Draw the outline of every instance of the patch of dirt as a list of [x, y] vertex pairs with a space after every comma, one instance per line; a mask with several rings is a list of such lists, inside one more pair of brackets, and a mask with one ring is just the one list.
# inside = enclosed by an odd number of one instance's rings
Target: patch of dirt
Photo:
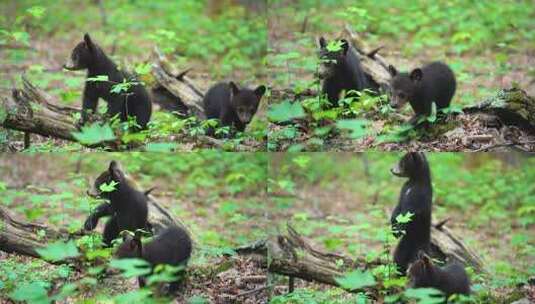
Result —
[[266, 266], [250, 257], [234, 257], [230, 258], [223, 258], [213, 263], [215, 265], [228, 265], [229, 269], [208, 275], [199, 275], [193, 270], [194, 275], [189, 277], [185, 289], [180, 296], [175, 299], [175, 303], [185, 303], [187, 299], [195, 295], [203, 296], [208, 299], [210, 303], [219, 303], [223, 304], [230, 303], [238, 303], [255, 304], [266, 303], [268, 298], [267, 277], [267, 271]]

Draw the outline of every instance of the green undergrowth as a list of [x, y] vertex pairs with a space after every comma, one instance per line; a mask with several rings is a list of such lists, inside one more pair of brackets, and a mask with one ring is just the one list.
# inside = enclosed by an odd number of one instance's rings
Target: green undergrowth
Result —
[[[136, 181], [135, 186], [142, 191], [156, 186], [151, 194], [189, 229], [194, 240], [194, 253], [189, 265], [196, 270], [211, 269], [213, 261], [224, 254], [233, 255], [233, 248], [267, 237], [264, 222], [258, 218], [262, 214], [267, 174], [267, 155], [263, 153], [226, 153], [208, 151], [195, 153], [174, 154], [160, 153], [102, 153], [80, 154], [56, 153], [37, 155], [22, 154], [16, 159], [11, 159], [10, 163], [31, 164], [32, 172], [48, 178], [42, 179], [33, 177], [27, 167], [6, 165], [5, 159], [0, 166], [3, 173], [0, 183], [0, 193], [4, 199], [0, 204], [22, 220], [41, 223], [73, 232], [80, 230], [86, 217], [102, 201], [94, 199], [85, 194], [96, 177], [108, 167], [109, 161], [113, 159], [120, 162], [125, 172]], [[108, 284], [114, 280], [104, 273], [106, 269], [114, 268], [122, 271], [125, 278], [130, 278], [146, 273], [148, 267], [139, 261], [119, 261], [112, 258], [113, 251], [102, 247], [99, 233], [52, 243], [46, 239], [44, 232], [36, 231], [46, 246], [38, 252], [44, 260], [53, 261], [71, 257], [82, 256], [83, 263], [75, 266], [83, 272], [76, 271], [71, 264], [52, 266], [39, 260], [33, 260], [15, 255], [5, 256], [0, 264], [0, 298], [47, 304], [50, 300], [83, 299], [88, 303], [95, 303], [105, 295], [112, 296], [116, 303], [126, 303], [120, 298], [136, 296], [137, 301], [156, 303], [158, 298], [149, 298], [150, 294], [157, 291], [153, 287], [127, 292], [118, 283]], [[153, 282], [164, 282], [173, 277], [174, 269], [160, 268], [152, 277]], [[13, 180], [21, 178], [25, 180], [22, 185]], [[221, 272], [226, 269], [218, 269], [209, 271]], [[112, 186], [104, 191], [114, 191]]]
[[[488, 274], [476, 274], [473, 269], [467, 269], [471, 277], [473, 294], [470, 303], [500, 303], [517, 289], [517, 285], [535, 274], [535, 269], [530, 261], [534, 258], [533, 236], [530, 232], [535, 222], [534, 206], [535, 190], [531, 182], [535, 176], [530, 168], [534, 160], [522, 154], [487, 154], [434, 153], [427, 155], [432, 174], [434, 200], [433, 217], [436, 222], [449, 218], [447, 226], [482, 258]], [[373, 259], [380, 257], [389, 259], [396, 241], [391, 235], [389, 220], [391, 211], [397, 202], [400, 190], [404, 179], [393, 176], [390, 171], [402, 155], [395, 153], [368, 153], [364, 154], [340, 153], [288, 153], [279, 159], [277, 169], [270, 172], [269, 191], [275, 194], [286, 193], [273, 196], [273, 205], [280, 217], [288, 216], [293, 227], [319, 247], [329, 252], [340, 252], [353, 257]], [[364, 294], [350, 296], [335, 288], [321, 288], [310, 285], [305, 289], [298, 289], [293, 293], [273, 299], [272, 303], [338, 303], [341, 294], [359, 303], [370, 303]], [[389, 272], [383, 265], [366, 270], [384, 285], [375, 285], [391, 304], [397, 302], [396, 296], [409, 297], [415, 296], [412, 292], [407, 293], [403, 283], [384, 275]], [[362, 284], [369, 281], [364, 274], [348, 275], [346, 284]], [[280, 223], [280, 229], [284, 230], [285, 221]], [[421, 299], [417, 303], [436, 303], [426, 301]], [[465, 303], [460, 298], [454, 303]]]

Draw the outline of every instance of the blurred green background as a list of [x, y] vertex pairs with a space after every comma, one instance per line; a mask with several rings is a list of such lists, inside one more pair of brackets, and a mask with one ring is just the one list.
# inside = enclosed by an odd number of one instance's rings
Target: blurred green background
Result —
[[452, 67], [457, 77], [458, 89], [454, 102], [463, 105], [471, 104], [499, 89], [517, 82], [533, 96], [535, 89], [532, 83], [535, 79], [535, 69], [533, 64], [533, 52], [535, 48], [535, 6], [531, 0], [488, 0], [484, 1], [462, 0], [415, 1], [397, 0], [376, 1], [372, 0], [271, 0], [268, 13], [269, 25], [269, 69], [273, 84], [278, 87], [299, 89], [310, 86], [317, 67], [316, 38], [322, 35], [330, 39], [337, 37], [346, 24], [359, 33], [371, 49], [384, 46], [379, 53], [401, 70], [409, 70], [431, 61], [442, 60]]

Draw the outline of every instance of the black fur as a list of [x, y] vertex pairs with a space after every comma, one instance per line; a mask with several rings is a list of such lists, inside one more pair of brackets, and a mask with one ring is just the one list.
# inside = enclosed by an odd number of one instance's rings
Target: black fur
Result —
[[430, 258], [422, 252], [420, 252], [418, 258], [408, 269], [409, 287], [414, 288], [434, 288], [443, 292], [446, 296], [446, 298], [453, 294], [458, 294], [469, 295], [470, 291], [470, 280], [463, 266], [457, 263], [451, 263], [443, 267], [435, 266]]
[[[428, 252], [430, 245], [431, 213], [432, 211], [432, 191], [431, 176], [429, 166], [424, 154], [416, 152], [409, 152], [401, 159], [396, 167], [391, 170], [394, 175], [409, 178], [402, 188], [398, 204], [395, 208], [392, 214], [391, 219], [392, 228], [395, 232], [397, 237], [402, 236], [394, 253], [394, 261], [397, 266], [399, 271], [404, 274], [409, 264], [416, 259], [418, 252], [421, 250]], [[401, 214], [405, 214], [409, 212], [413, 213], [412, 219], [409, 223], [401, 224], [396, 221], [396, 217]]]
[[421, 68], [418, 68], [409, 73], [398, 73], [394, 66], [389, 66], [389, 71], [392, 77], [390, 84], [391, 91], [390, 92], [391, 106], [395, 108], [402, 108], [408, 101], [416, 114], [409, 122], [416, 123], [420, 115], [424, 115], [429, 116], [432, 111], [432, 102], [435, 102], [437, 109], [448, 108], [455, 93], [456, 87], [456, 80], [453, 72], [446, 64], [439, 62], [434, 62]]
[[[140, 236], [137, 232], [134, 237], [126, 234], [121, 245], [117, 248], [116, 255], [119, 258], [140, 258], [150, 263], [153, 269], [160, 264], [166, 264], [174, 266], [178, 266], [182, 265], [185, 267], [191, 255], [192, 249], [192, 242], [190, 237], [186, 230], [177, 226], [170, 226], [154, 237], [154, 239], [143, 245], [141, 241]], [[179, 285], [179, 281], [170, 284], [169, 292], [175, 292]], [[145, 278], [138, 278], [139, 287], [145, 287]]]
[[323, 79], [322, 94], [326, 95], [332, 106], [337, 106], [342, 91], [354, 90], [361, 91], [365, 89], [376, 89], [368, 79], [366, 75], [363, 71], [359, 60], [354, 53], [350, 51], [350, 44], [345, 40], [341, 40], [342, 44], [342, 50], [330, 53], [327, 49], [328, 42], [321, 36], [319, 42], [320, 49], [319, 56], [322, 61], [321, 67], [322, 69], [319, 76]]
[[126, 121], [128, 116], [132, 116], [136, 118], [137, 125], [141, 128], [145, 129], [151, 117], [152, 107], [147, 91], [141, 83], [131, 86], [127, 92], [119, 93], [111, 93], [112, 86], [125, 80], [130, 81], [136, 81], [134, 77], [120, 70], [104, 52], [98, 45], [94, 43], [88, 34], [84, 34], [84, 40], [73, 49], [69, 62], [63, 68], [70, 70], [88, 70], [87, 77], [95, 77], [99, 75], [104, 75], [108, 76], [108, 81], [104, 82], [86, 82], [83, 94], [82, 116], [81, 125], [88, 121], [88, 113], [95, 112], [97, 107], [99, 98], [103, 99], [107, 102], [108, 108], [107, 114], [111, 117], [118, 114], [121, 121]]
[[205, 113], [208, 119], [219, 119], [222, 126], [234, 126], [238, 131], [243, 132], [246, 126], [252, 119], [257, 110], [260, 101], [266, 90], [266, 87], [262, 85], [253, 90], [245, 88], [240, 88], [233, 82], [227, 83], [219, 83], [210, 88], [203, 99]]
[[[89, 230], [93, 230], [97, 225], [100, 218], [104, 216], [111, 216], [105, 226], [103, 233], [103, 242], [109, 246], [113, 239], [117, 238], [122, 230], [134, 231], [141, 229], [151, 230], [147, 222], [148, 212], [148, 199], [144, 192], [139, 191], [134, 188], [127, 179], [124, 173], [117, 162], [111, 161], [108, 169], [104, 172], [95, 180], [93, 190], [88, 194], [109, 200], [111, 203], [104, 203], [98, 206], [85, 222], [84, 229]], [[105, 183], [108, 184], [112, 181], [119, 183], [115, 186], [115, 190], [111, 192], [104, 192], [100, 191], [100, 186]]]

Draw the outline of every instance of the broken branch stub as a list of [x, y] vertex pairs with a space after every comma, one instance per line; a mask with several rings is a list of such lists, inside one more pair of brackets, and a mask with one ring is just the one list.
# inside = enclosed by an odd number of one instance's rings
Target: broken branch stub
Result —
[[183, 72], [181, 77], [176, 78], [177, 73], [174, 72], [170, 64], [164, 55], [156, 48], [154, 50], [154, 60], [152, 68], [152, 73], [158, 84], [166, 89], [173, 95], [179, 98], [182, 103], [187, 106], [190, 111], [201, 120], [205, 120], [206, 118], [203, 105], [203, 94]]

